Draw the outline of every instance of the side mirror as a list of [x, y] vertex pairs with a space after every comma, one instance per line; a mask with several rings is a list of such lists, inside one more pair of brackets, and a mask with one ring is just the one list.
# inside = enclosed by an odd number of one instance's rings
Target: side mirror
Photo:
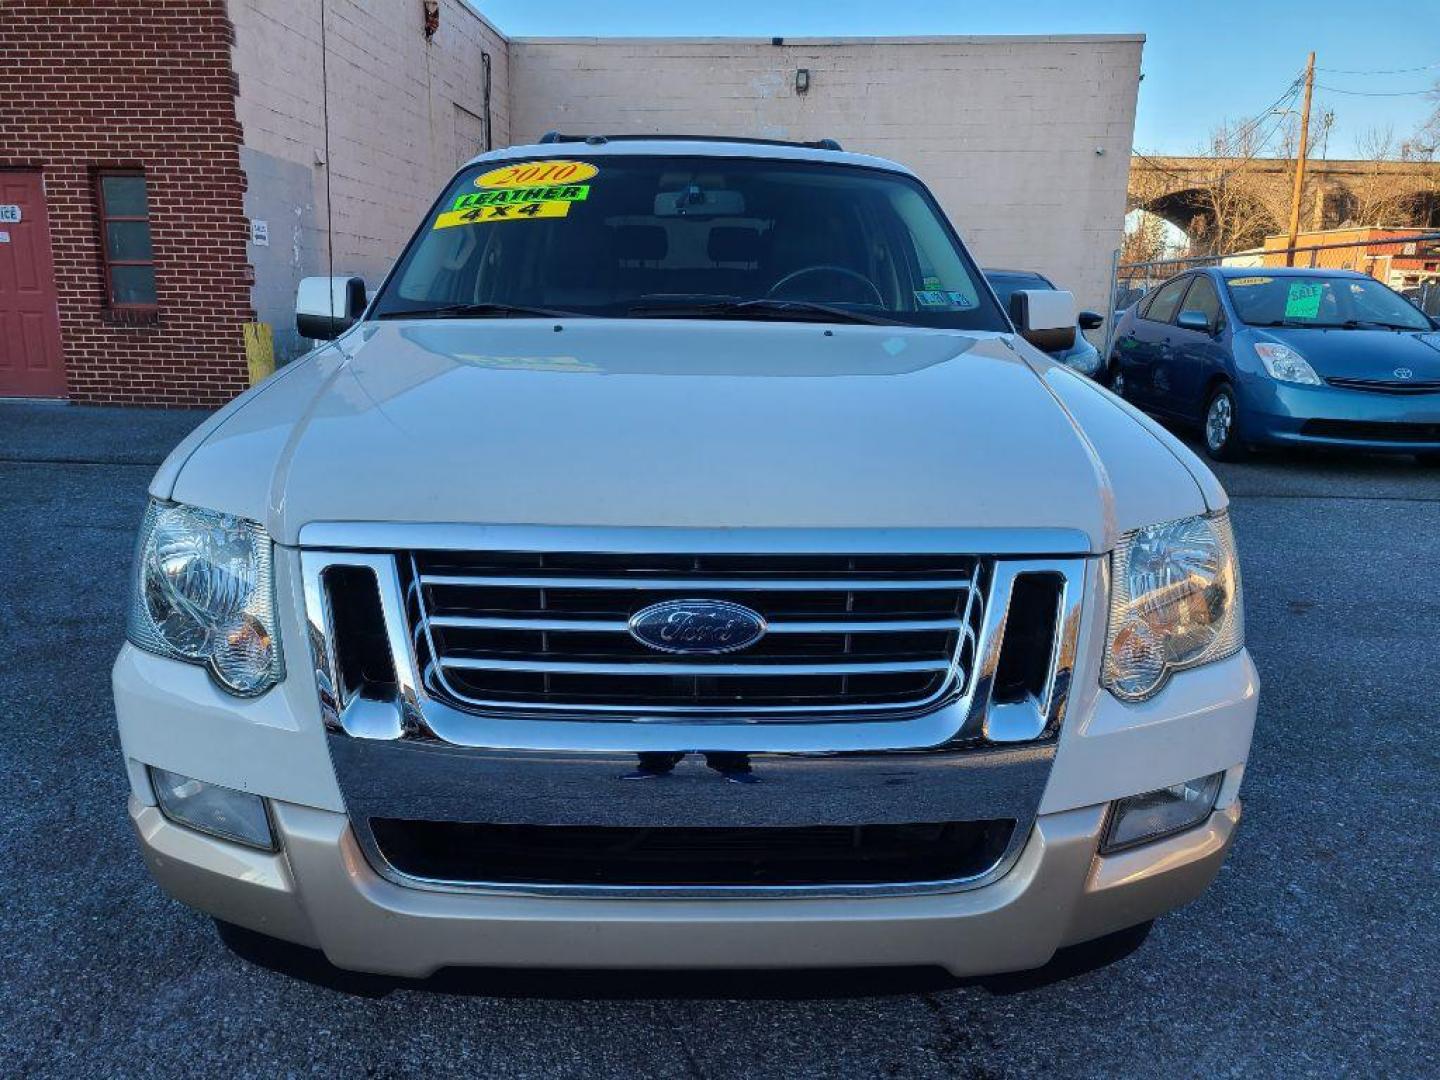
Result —
[[1104, 322], [1104, 316], [1099, 313], [1088, 310], [1081, 310], [1078, 315], [1078, 323], [1081, 330], [1096, 330], [1100, 329]]
[[1010, 299], [1011, 317], [1020, 336], [1040, 350], [1047, 352], [1059, 352], [1074, 347], [1076, 336], [1076, 308], [1073, 294], [1063, 290], [1017, 290]]
[[1181, 312], [1176, 320], [1176, 327], [1184, 330], [1209, 334], [1214, 330], [1208, 317], [1203, 313], [1197, 310], [1189, 309]]
[[331, 277], [320, 276], [303, 278], [298, 285], [296, 305], [296, 327], [301, 336], [314, 340], [332, 340], [351, 326], [364, 311], [367, 303], [364, 281], [358, 277]]

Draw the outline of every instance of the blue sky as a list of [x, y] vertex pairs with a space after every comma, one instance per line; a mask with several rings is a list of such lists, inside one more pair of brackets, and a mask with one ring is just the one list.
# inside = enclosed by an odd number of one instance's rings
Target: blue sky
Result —
[[1303, 67], [1308, 50], [1316, 50], [1318, 68], [1366, 71], [1425, 68], [1390, 74], [1353, 74], [1321, 70], [1315, 108], [1331, 107], [1337, 118], [1328, 145], [1328, 157], [1352, 156], [1357, 138], [1369, 127], [1393, 125], [1397, 139], [1409, 136], [1434, 104], [1420, 96], [1369, 96], [1422, 90], [1440, 79], [1440, 0], [1303, 0], [1209, 0], [1175, 3], [1170, 0], [1044, 0], [980, 4], [941, 0], [912, 4], [864, 0], [611, 0], [476, 0], [478, 7], [507, 34], [529, 36], [616, 35], [805, 36], [1064, 33], [1142, 33], [1146, 35], [1135, 142], [1142, 151], [1189, 154], [1205, 144], [1209, 131], [1222, 120], [1244, 121], [1274, 101]]

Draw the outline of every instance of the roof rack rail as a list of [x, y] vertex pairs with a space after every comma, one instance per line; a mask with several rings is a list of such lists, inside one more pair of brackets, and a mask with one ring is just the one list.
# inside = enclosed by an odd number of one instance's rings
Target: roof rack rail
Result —
[[601, 145], [614, 141], [676, 141], [721, 142], [777, 146], [789, 146], [836, 151], [842, 151], [840, 143], [831, 137], [812, 141], [797, 141], [736, 136], [668, 134], [574, 135], [553, 130], [545, 133], [539, 140], [539, 144], [574, 143], [585, 143], [591, 145]]

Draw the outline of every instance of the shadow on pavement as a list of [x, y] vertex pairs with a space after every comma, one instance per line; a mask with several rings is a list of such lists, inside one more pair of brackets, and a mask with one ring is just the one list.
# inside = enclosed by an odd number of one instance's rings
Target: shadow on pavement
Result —
[[447, 968], [424, 980], [350, 972], [336, 967], [320, 952], [217, 921], [216, 927], [224, 944], [243, 960], [286, 977], [351, 996], [380, 999], [398, 990], [480, 997], [570, 1000], [646, 1000], [669, 999], [783, 1000], [871, 998], [926, 994], [976, 985], [999, 997], [1028, 992], [1084, 975], [1129, 957], [1143, 944], [1153, 924], [1147, 923], [1097, 940], [1061, 950], [1042, 969], [960, 980], [939, 968], [808, 969], [713, 971], [637, 971]]

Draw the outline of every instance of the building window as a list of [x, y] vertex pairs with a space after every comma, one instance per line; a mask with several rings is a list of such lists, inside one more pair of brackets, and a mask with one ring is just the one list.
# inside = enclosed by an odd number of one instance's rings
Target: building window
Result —
[[138, 312], [153, 311], [157, 303], [156, 285], [145, 176], [139, 171], [104, 171], [98, 175], [98, 194], [101, 228], [101, 249], [105, 278], [107, 305], [113, 310]]

